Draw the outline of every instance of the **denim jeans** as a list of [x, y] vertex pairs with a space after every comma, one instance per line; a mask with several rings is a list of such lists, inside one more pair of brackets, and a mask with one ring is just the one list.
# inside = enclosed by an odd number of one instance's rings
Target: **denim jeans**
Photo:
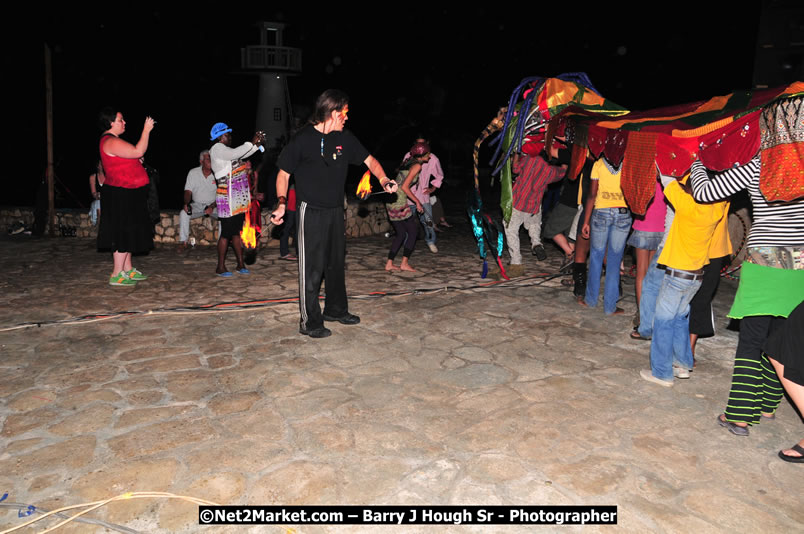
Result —
[[651, 338], [653, 334], [653, 323], [657, 300], [665, 274], [665, 270], [657, 268], [657, 261], [663, 249], [661, 244], [652, 258], [642, 283], [642, 291], [639, 306], [640, 320], [638, 331], [641, 336], [647, 338]]
[[619, 208], [594, 209], [591, 219], [589, 263], [588, 278], [585, 299], [585, 303], [590, 307], [596, 307], [599, 297], [601, 277], [604, 255], [606, 258], [607, 266], [604, 288], [604, 312], [609, 315], [615, 312], [619, 294], [620, 265], [623, 255], [632, 220], [630, 213], [621, 213]]
[[[429, 244], [434, 244], [436, 241], [436, 233], [433, 226], [432, 213], [432, 205], [429, 203], [422, 203], [424, 212], [419, 214], [418, 215], [423, 227], [425, 240]], [[415, 212], [415, 206], [413, 208]]]
[[[701, 285], [702, 278], [691, 280], [673, 276], [668, 271], [665, 275], [658, 295], [653, 323], [653, 333], [650, 352], [651, 369], [653, 376], [662, 380], [673, 381], [673, 362], [685, 369], [693, 369], [693, 359], [689, 335], [689, 304]], [[686, 271], [675, 271], [682, 273]]]

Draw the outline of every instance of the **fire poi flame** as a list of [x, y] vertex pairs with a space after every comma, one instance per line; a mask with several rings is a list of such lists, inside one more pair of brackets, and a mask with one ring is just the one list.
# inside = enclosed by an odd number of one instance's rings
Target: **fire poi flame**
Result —
[[247, 248], [252, 249], [256, 247], [256, 229], [251, 225], [250, 218], [247, 213], [245, 221], [240, 233], [241, 238], [243, 245]]
[[370, 171], [366, 171], [362, 177], [359, 183], [356, 193], [359, 199], [363, 199], [367, 198], [371, 194], [371, 190], [370, 177], [371, 176]]

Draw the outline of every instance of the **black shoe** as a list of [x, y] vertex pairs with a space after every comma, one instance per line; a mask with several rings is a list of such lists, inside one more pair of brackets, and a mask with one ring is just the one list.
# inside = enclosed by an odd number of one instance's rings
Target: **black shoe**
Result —
[[355, 315], [347, 312], [346, 314], [340, 317], [333, 317], [326, 314], [323, 315], [323, 320], [332, 322], [336, 321], [346, 325], [355, 325], [360, 323], [360, 317]]
[[309, 336], [313, 338], [322, 338], [329, 337], [332, 332], [328, 329], [322, 326], [320, 327], [308, 330], [302, 327], [299, 328], [299, 333]]
[[547, 258], [547, 254], [543, 246], [541, 245], [535, 245], [537, 246], [533, 246], [531, 250], [533, 255], [536, 256], [537, 260], [542, 261], [543, 261]]

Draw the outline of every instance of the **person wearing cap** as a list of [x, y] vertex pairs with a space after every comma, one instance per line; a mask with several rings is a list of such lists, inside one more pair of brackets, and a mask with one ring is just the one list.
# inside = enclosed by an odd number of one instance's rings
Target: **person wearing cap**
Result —
[[[414, 146], [420, 143], [428, 145], [429, 158], [422, 163], [420, 172], [411, 189], [422, 205], [424, 211], [418, 214], [423, 227], [425, 240], [430, 251], [434, 253], [438, 253], [435, 221], [433, 213], [433, 206], [431, 202], [431, 197], [442, 184], [444, 178], [444, 174], [437, 156], [430, 151], [429, 141], [421, 136], [416, 138]], [[403, 163], [413, 156], [409, 151], [403, 158]], [[411, 206], [415, 205], [411, 201]]]
[[217, 141], [210, 149], [210, 161], [217, 185], [216, 205], [220, 224], [220, 234], [217, 247], [218, 261], [216, 272], [220, 277], [230, 277], [234, 275], [226, 269], [225, 258], [230, 241], [235, 252], [237, 262], [236, 271], [240, 274], [250, 274], [244, 263], [242, 241], [240, 235], [250, 202], [250, 186], [247, 167], [242, 161], [260, 149], [265, 135], [258, 131], [251, 142], [246, 142], [235, 148], [231, 147], [232, 140], [231, 129], [224, 123], [217, 123], [211, 128], [210, 137], [212, 141]]
[[[335, 321], [352, 326], [360, 322], [359, 316], [349, 313], [345, 281], [345, 229], [343, 207], [345, 184], [349, 165], [365, 164], [387, 193], [397, 192], [397, 184], [388, 178], [381, 165], [350, 131], [343, 129], [348, 117], [349, 97], [341, 91], [330, 88], [318, 97], [310, 122], [296, 133], [279, 156], [276, 189], [278, 204], [271, 216], [271, 223], [281, 224], [285, 215], [290, 174], [294, 175], [296, 187], [299, 279], [300, 333], [315, 338], [323, 338], [332, 334], [324, 325], [324, 321]], [[323, 315], [318, 301], [321, 284], [326, 277], [326, 295]]]
[[[395, 231], [395, 237], [390, 248], [385, 268], [388, 271], [396, 270], [415, 271], [409, 264], [409, 259], [414, 249], [417, 238], [418, 228], [417, 214], [420, 216], [425, 213], [423, 198], [426, 195], [429, 202], [429, 195], [426, 191], [414, 193], [413, 188], [417, 182], [424, 166], [431, 158], [430, 147], [425, 141], [421, 140], [415, 143], [409, 152], [410, 157], [405, 159], [397, 175], [396, 180], [400, 187], [392, 201], [385, 204], [390, 219]], [[400, 268], [393, 266], [393, 261], [399, 251], [404, 245], [403, 257]]]

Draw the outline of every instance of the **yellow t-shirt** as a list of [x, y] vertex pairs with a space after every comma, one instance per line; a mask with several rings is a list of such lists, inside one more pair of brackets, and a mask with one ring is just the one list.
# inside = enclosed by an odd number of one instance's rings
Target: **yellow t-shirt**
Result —
[[732, 254], [733, 248], [730, 239], [728, 224], [728, 212], [730, 203], [726, 201], [725, 210], [725, 214], [715, 229], [710, 246], [709, 253], [709, 258], [720, 258]]
[[659, 258], [658, 263], [674, 269], [689, 271], [697, 271], [709, 262], [711, 246], [714, 234], [722, 219], [727, 218], [728, 201], [704, 204], [696, 202], [691, 195], [685, 192], [677, 181], [673, 181], [664, 188], [665, 198], [674, 206], [675, 216], [662, 252]]
[[627, 207], [620, 184], [621, 171], [613, 175], [601, 157], [594, 164], [590, 175], [591, 179], [598, 181], [598, 192], [595, 201], [594, 209]]

